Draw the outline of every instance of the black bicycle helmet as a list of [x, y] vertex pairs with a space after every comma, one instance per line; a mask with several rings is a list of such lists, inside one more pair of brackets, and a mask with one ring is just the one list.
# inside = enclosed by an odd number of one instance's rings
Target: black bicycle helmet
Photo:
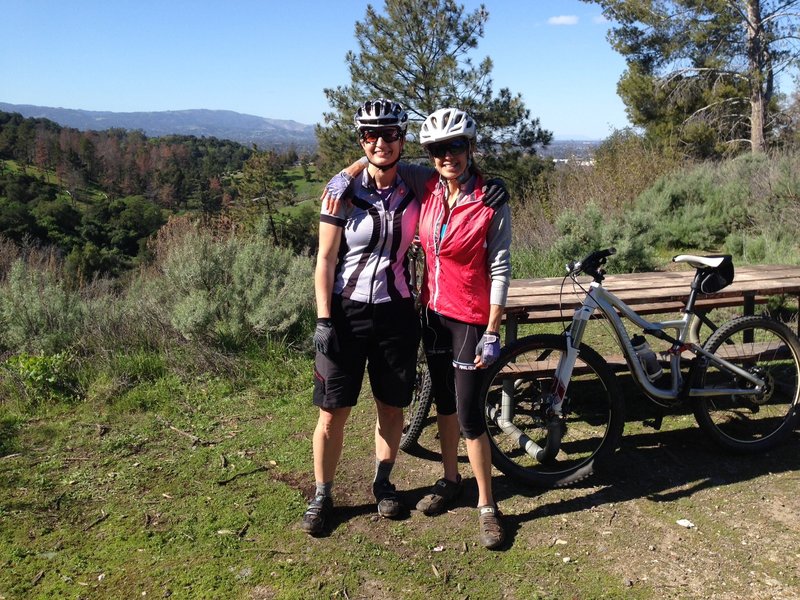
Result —
[[367, 129], [379, 127], [390, 127], [395, 126], [400, 128], [404, 133], [407, 129], [408, 123], [408, 116], [406, 112], [399, 103], [386, 99], [380, 98], [373, 100], [367, 101], [359, 107], [355, 114], [354, 120], [356, 128], [359, 132]]

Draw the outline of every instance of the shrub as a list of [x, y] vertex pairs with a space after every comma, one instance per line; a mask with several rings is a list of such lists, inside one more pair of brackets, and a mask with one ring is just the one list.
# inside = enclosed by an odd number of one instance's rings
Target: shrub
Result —
[[651, 270], [655, 268], [653, 249], [647, 244], [644, 233], [650, 225], [647, 220], [634, 215], [627, 219], [620, 217], [615, 218], [594, 204], [589, 204], [581, 213], [565, 213], [556, 223], [562, 235], [554, 246], [554, 253], [561, 259], [563, 264], [574, 259], [581, 259], [590, 252], [601, 248], [612, 247], [617, 248], [617, 254], [608, 264], [608, 271], [613, 272], [629, 272]]
[[16, 351], [40, 352], [53, 354], [71, 347], [79, 336], [84, 314], [84, 307], [78, 294], [67, 288], [57, 268], [38, 268], [19, 257], [12, 265], [5, 282], [0, 288], [0, 346]]
[[747, 154], [728, 161], [697, 165], [664, 177], [637, 199], [633, 212], [653, 224], [646, 234], [647, 242], [654, 247], [676, 249], [695, 249], [705, 252], [714, 252], [724, 249], [745, 262], [798, 262], [796, 232], [800, 224], [800, 178], [795, 174], [800, 166], [795, 157], [788, 155], [767, 156]]
[[[651, 186], [663, 175], [673, 171], [678, 165], [676, 160], [665, 155], [632, 129], [614, 131], [595, 151], [593, 164], [573, 161], [541, 174], [535, 185], [529, 187], [523, 201], [512, 203], [513, 252], [514, 262], [522, 261], [519, 268], [515, 265], [514, 272], [530, 276], [531, 271], [541, 275], [540, 267], [550, 275], [562, 274], [564, 261], [583, 256], [594, 247], [616, 245], [620, 252], [611, 265], [617, 269], [644, 269], [652, 265], [651, 251], [646, 240], [638, 240], [633, 237], [644, 233], [640, 226], [643, 221], [649, 223], [649, 218], [636, 217], [631, 219], [629, 214], [636, 198]], [[591, 215], [597, 221], [581, 224]]]
[[667, 248], [697, 248], [707, 250], [719, 248], [730, 231], [742, 227], [747, 221], [747, 206], [750, 194], [745, 181], [735, 176], [721, 173], [717, 166], [709, 163], [689, 169], [664, 177], [637, 199], [634, 211], [645, 216], [653, 224], [648, 235], [650, 244]]
[[252, 234], [239, 236], [231, 234], [215, 237], [212, 231], [197, 227], [185, 230], [182, 235], [176, 236], [168, 246], [160, 249], [157, 267], [161, 276], [151, 281], [150, 293], [158, 296], [166, 307], [173, 327], [187, 339], [204, 340], [223, 348], [241, 348], [254, 338], [270, 335], [295, 339], [313, 308], [313, 265], [310, 258], [293, 254], [291, 250], [274, 246], [264, 238]]
[[547, 195], [546, 204], [553, 208], [553, 214], [557, 216], [567, 210], [580, 210], [590, 203], [594, 203], [606, 210], [617, 213], [629, 207], [639, 195], [650, 187], [659, 177], [675, 170], [678, 166], [677, 160], [666, 156], [632, 129], [616, 130], [595, 149], [592, 166], [573, 161], [547, 174], [545, 185], [541, 188]]
[[73, 401], [79, 398], [74, 356], [67, 352], [61, 352], [51, 355], [40, 354], [34, 355], [23, 353], [13, 356], [7, 360], [4, 366], [15, 375], [15, 379], [21, 383], [24, 399], [28, 405], [36, 405], [59, 401]]

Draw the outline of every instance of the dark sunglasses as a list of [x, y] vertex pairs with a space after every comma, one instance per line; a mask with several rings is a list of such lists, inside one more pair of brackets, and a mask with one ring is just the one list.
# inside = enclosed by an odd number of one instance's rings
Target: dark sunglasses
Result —
[[376, 144], [379, 138], [382, 138], [385, 142], [390, 143], [395, 142], [401, 139], [402, 133], [399, 128], [386, 128], [388, 129], [368, 130], [364, 130], [361, 134], [361, 140], [368, 144]]
[[465, 153], [469, 147], [469, 143], [463, 139], [455, 139], [455, 140], [432, 144], [427, 147], [429, 154], [436, 158], [444, 158], [447, 153], [449, 153], [453, 156], [459, 155]]

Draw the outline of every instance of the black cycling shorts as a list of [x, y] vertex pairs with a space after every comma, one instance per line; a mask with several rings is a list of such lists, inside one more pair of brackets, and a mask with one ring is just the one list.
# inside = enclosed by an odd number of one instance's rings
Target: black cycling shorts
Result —
[[449, 318], [426, 308], [423, 312], [422, 322], [423, 330], [422, 334], [432, 385], [432, 389], [438, 414], [449, 415], [457, 412], [461, 431], [466, 439], [475, 439], [486, 431], [480, 392], [483, 381], [485, 370], [475, 369], [476, 346], [485, 330], [485, 326], [466, 323]]
[[360, 393], [365, 370], [368, 372], [372, 391], [375, 398], [388, 405], [402, 408], [411, 404], [416, 378], [416, 360], [420, 337], [419, 318], [411, 298], [375, 304], [362, 303], [334, 295], [331, 309], [337, 347], [327, 356], [317, 353], [314, 373], [315, 379], [313, 402], [317, 407], [329, 409], [355, 406]]

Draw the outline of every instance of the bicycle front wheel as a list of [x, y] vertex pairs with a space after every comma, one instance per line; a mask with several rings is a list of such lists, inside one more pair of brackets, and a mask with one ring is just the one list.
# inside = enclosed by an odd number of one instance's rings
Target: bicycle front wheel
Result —
[[405, 452], [416, 446], [429, 414], [432, 401], [432, 384], [422, 343], [420, 343], [417, 359], [415, 386], [411, 404], [404, 411], [404, 423], [399, 448]]
[[754, 385], [710, 361], [699, 378], [701, 387], [710, 393], [706, 396], [698, 397], [694, 402], [694, 413], [699, 426], [717, 443], [732, 451], [752, 453], [769, 449], [783, 441], [796, 426], [800, 415], [797, 408], [800, 395], [800, 343], [794, 333], [784, 324], [767, 317], [738, 317], [716, 329], [703, 348], [765, 381], [765, 388], [758, 394], [736, 394], [712, 395], [716, 389], [752, 389]]
[[[559, 430], [548, 429], [548, 397], [553, 387], [555, 369], [560, 359], [566, 352], [566, 338], [558, 335], [541, 334], [522, 338], [504, 348], [498, 361], [488, 368], [483, 390], [486, 406], [485, 412], [493, 463], [503, 473], [525, 484], [542, 487], [557, 487], [569, 485], [589, 476], [614, 454], [624, 427], [624, 407], [616, 378], [605, 360], [589, 347], [582, 344], [562, 407], [563, 415]], [[536, 447], [545, 448], [550, 434], [561, 437], [559, 449], [554, 457], [541, 462], [536, 457]]]

